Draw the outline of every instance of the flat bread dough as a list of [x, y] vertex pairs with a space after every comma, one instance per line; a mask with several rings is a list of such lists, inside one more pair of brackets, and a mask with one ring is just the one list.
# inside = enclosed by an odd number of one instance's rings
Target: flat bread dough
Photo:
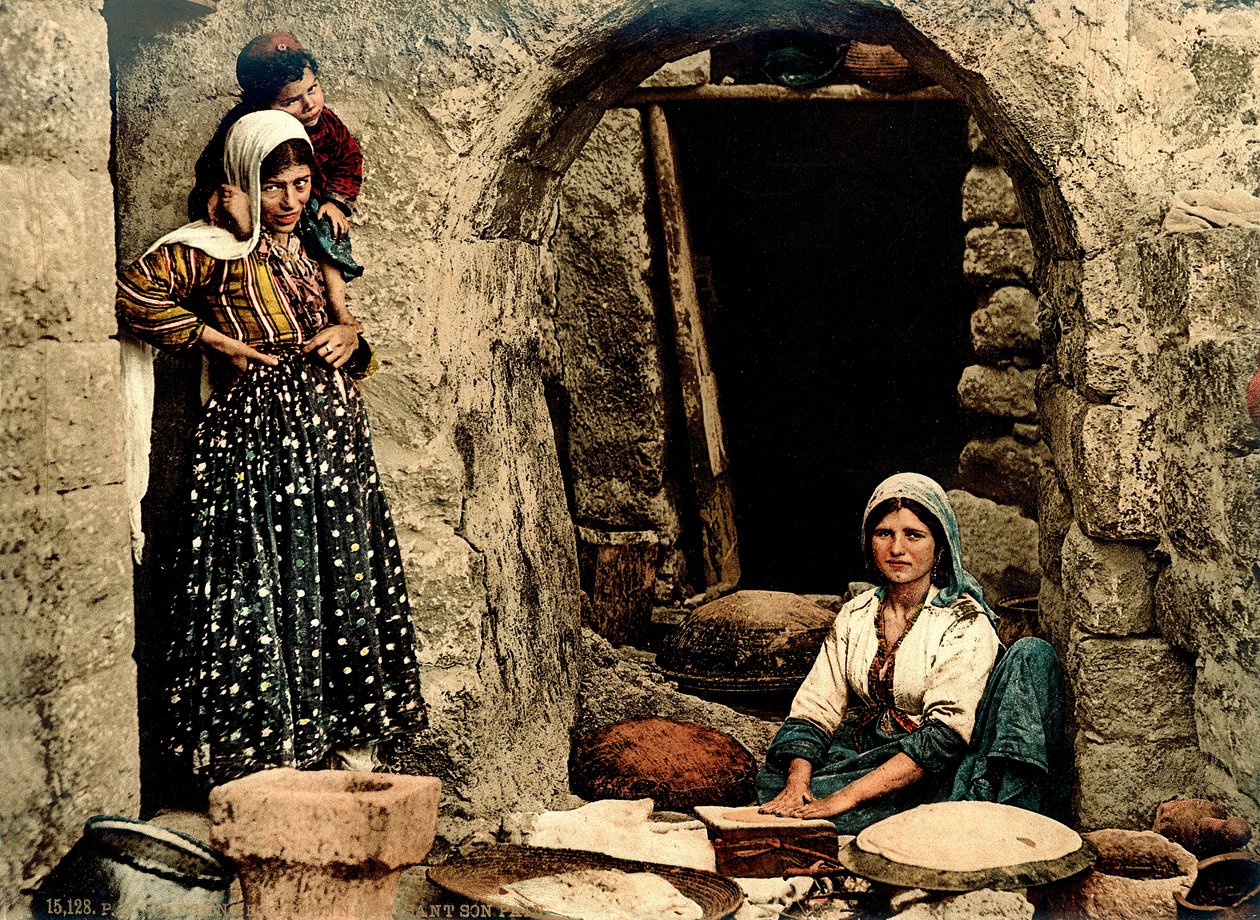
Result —
[[538, 877], [508, 884], [503, 887], [520, 907], [578, 920], [701, 920], [704, 911], [697, 902], [686, 897], [665, 878], [649, 871], [635, 873], [598, 869], [582, 869]]
[[1082, 846], [1082, 837], [1069, 827], [1037, 813], [1006, 805], [986, 802], [945, 802], [920, 806], [871, 825], [857, 834], [856, 845], [862, 851], [882, 856], [895, 863], [943, 871], [965, 872], [992, 869], [1057, 859], [1074, 852]]

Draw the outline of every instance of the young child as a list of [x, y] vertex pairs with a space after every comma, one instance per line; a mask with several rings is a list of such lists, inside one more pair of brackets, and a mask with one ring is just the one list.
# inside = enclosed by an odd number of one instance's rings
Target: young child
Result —
[[290, 32], [276, 32], [259, 35], [246, 44], [238, 56], [236, 70], [243, 100], [228, 113], [196, 163], [196, 183], [188, 201], [191, 220], [204, 219], [244, 240], [251, 232], [250, 200], [240, 190], [223, 182], [223, 150], [227, 132], [245, 113], [273, 108], [291, 114], [303, 124], [314, 148], [316, 164], [312, 196], [298, 230], [307, 251], [322, 264], [330, 310], [337, 322], [358, 327], [346, 306], [345, 281], [358, 277], [364, 271], [353, 259], [349, 237], [349, 220], [362, 184], [362, 152], [342, 119], [325, 106], [317, 61]]

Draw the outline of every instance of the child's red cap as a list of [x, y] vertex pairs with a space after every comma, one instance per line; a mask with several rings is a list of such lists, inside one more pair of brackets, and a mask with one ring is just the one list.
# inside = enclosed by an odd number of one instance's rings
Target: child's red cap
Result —
[[269, 32], [257, 36], [248, 42], [239, 53], [236, 64], [236, 73], [238, 81], [242, 88], [248, 90], [252, 74], [260, 64], [277, 53], [288, 50], [302, 50], [303, 46], [294, 34], [287, 32]]

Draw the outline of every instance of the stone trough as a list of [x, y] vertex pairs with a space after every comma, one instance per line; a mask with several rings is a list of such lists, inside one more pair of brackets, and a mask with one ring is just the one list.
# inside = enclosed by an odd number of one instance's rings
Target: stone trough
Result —
[[331, 917], [380, 920], [390, 917], [401, 870], [424, 860], [434, 840], [441, 783], [436, 778], [341, 771], [303, 771], [285, 768], [265, 771], [216, 787], [209, 796], [212, 844], [238, 864], [246, 920], [292, 920]]

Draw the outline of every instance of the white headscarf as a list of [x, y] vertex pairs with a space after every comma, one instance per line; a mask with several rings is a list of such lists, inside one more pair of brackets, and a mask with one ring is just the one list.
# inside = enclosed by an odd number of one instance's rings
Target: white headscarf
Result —
[[305, 129], [297, 119], [285, 112], [266, 110], [245, 115], [232, 126], [225, 139], [224, 166], [227, 183], [240, 187], [249, 195], [251, 203], [252, 233], [248, 240], [239, 240], [227, 230], [213, 226], [204, 220], [191, 222], [162, 237], [146, 251], [146, 255], [164, 245], [180, 243], [199, 249], [217, 260], [243, 259], [258, 245], [261, 229], [260, 170], [263, 160], [278, 146], [288, 140], [301, 140], [311, 145]]
[[[225, 261], [245, 258], [257, 247], [261, 232], [261, 166], [264, 159], [284, 141], [301, 139], [310, 145], [309, 137], [299, 120], [284, 112], [267, 110], [244, 115], [229, 131], [225, 140], [224, 163], [226, 181], [243, 189], [250, 196], [252, 229], [249, 239], [239, 240], [228, 230], [216, 227], [203, 220], [191, 222], [163, 236], [146, 251], [145, 256], [164, 245], [179, 243], [201, 250], [216, 260]], [[124, 414], [124, 454], [133, 558], [140, 563], [144, 542], [142, 526], [141, 502], [148, 489], [154, 391], [153, 378], [154, 348], [124, 332], [119, 333]], [[203, 398], [208, 395], [203, 372]]]

